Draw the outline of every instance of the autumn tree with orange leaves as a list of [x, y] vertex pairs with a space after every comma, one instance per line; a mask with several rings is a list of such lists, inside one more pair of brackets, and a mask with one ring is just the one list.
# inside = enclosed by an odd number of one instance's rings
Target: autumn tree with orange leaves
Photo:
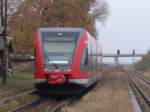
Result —
[[10, 34], [11, 34], [13, 38], [13, 42], [15, 49], [16, 52], [21, 53], [26, 53], [31, 54], [33, 50], [33, 40], [34, 32], [40, 27], [82, 27], [86, 29], [92, 34], [96, 31], [95, 21], [99, 21], [103, 23], [105, 23], [106, 19], [109, 14], [109, 8], [107, 3], [103, 0], [24, 0], [18, 7], [17, 5], [17, 9], [14, 14], [10, 17], [9, 22]]

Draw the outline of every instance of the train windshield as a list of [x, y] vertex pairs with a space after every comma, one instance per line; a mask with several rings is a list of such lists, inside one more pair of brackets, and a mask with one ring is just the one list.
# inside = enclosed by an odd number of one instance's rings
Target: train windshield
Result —
[[77, 39], [75, 36], [71, 35], [67, 35], [59, 33], [60, 34], [56, 33], [58, 34], [53, 35], [55, 34], [48, 35], [44, 35], [42, 39], [43, 41], [43, 53], [45, 65], [72, 65], [72, 62], [75, 49], [76, 45]]
[[45, 64], [48, 65], [50, 65], [54, 63], [56, 64], [67, 65], [69, 64], [70, 65], [72, 64], [72, 60], [74, 52], [75, 47], [75, 43], [73, 42], [45, 42], [44, 45], [43, 49], [44, 47], [45, 62], [46, 60]]

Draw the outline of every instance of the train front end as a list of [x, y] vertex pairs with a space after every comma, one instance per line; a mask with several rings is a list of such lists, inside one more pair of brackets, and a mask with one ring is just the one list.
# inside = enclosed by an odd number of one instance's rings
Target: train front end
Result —
[[[34, 41], [35, 55], [35, 84], [37, 89], [40, 89], [40, 91], [43, 91], [43, 84], [47, 85], [49, 88], [49, 89], [58, 87], [58, 86], [62, 88], [62, 84], [63, 86], [65, 85], [78, 84], [80, 84], [73, 81], [80, 78], [84, 79], [83, 78], [87, 77], [87, 75], [85, 76], [86, 73], [84, 71], [84, 76], [86, 77], [80, 76], [74, 76], [77, 75], [76, 73], [80, 72], [77, 66], [80, 62], [76, 62], [79, 61], [80, 61], [81, 54], [79, 52], [80, 52], [82, 48], [79, 48], [80, 46], [80, 42], [79, 41], [84, 39], [81, 39], [82, 35], [83, 37], [83, 29], [78, 29], [60, 28], [41, 28], [37, 31], [39, 32], [36, 32]], [[80, 50], [78, 51], [77, 49], [78, 49]], [[53, 90], [52, 90], [50, 91], [55, 91]]]

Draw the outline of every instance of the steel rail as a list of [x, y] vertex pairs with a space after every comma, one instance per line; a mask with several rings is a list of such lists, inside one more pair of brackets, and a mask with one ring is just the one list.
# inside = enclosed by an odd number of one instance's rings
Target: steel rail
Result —
[[79, 99], [89, 90], [85, 89], [87, 90], [83, 90], [81, 91], [76, 95], [71, 98], [66, 100], [67, 101], [64, 101], [52, 109], [50, 112], [59, 112], [57, 111], [62, 110], [60, 109], [64, 106], [66, 106], [71, 104], [78, 99]]
[[28, 94], [31, 94], [37, 91], [35, 90], [28, 90], [30, 91], [23, 92], [19, 94], [15, 95], [5, 98], [1, 99], [0, 102], [1, 103], [6, 102], [6, 101], [14, 99], [18, 97], [24, 96]]
[[140, 75], [134, 75], [138, 78], [139, 78], [149, 85], [150, 85], [150, 80], [146, 79], [144, 76]]
[[132, 83], [136, 89], [140, 94], [144, 100], [148, 105], [150, 108], [150, 99], [144, 92], [137, 84], [133, 78], [130, 74], [127, 74], [129, 78], [129, 79]]
[[[51, 112], [59, 112], [57, 111], [61, 110], [62, 107], [66, 105], [68, 105], [72, 103], [79, 98], [82, 97], [85, 92], [81, 92], [75, 96], [72, 97], [63, 101], [59, 101], [57, 105], [53, 107], [52, 108], [50, 111]], [[16, 109], [11, 110], [8, 112], [23, 112], [27, 110], [28, 109], [32, 109], [34, 107], [39, 105], [43, 103], [43, 101], [47, 101], [46, 100], [48, 101], [48, 99], [44, 99], [40, 98], [40, 99], [33, 101], [30, 102], [21, 106], [16, 108]], [[53, 105], [51, 104], [48, 106], [50, 107]]]
[[7, 112], [22, 112], [26, 110], [27, 109], [33, 108], [33, 107], [38, 105], [42, 103], [44, 100], [45, 102], [45, 99], [39, 98], [39, 99], [29, 102], [28, 103], [14, 109]]
[[50, 112], [56, 112], [60, 110], [61, 110], [62, 107], [66, 105], [66, 104], [67, 103], [63, 102], [53, 108]]
[[7, 95], [15, 93], [22, 93], [28, 91], [33, 90], [33, 87], [28, 88], [18, 89], [7, 91], [0, 93], [0, 96]]
[[[59, 112], [57, 111], [61, 110], [62, 107], [68, 105], [72, 104], [72, 103], [83, 96], [88, 90], [89, 89], [85, 89], [80, 91], [78, 91], [80, 92], [76, 94], [78, 95], [73, 96], [70, 98], [65, 99], [60, 101], [55, 102], [56, 104], [58, 102], [58, 104], [57, 105], [52, 107], [52, 106], [54, 103], [50, 104], [48, 108], [48, 109], [53, 108], [49, 111], [52, 112]], [[30, 102], [21, 106], [16, 108], [16, 109], [11, 110], [8, 112], [22, 112], [28, 110], [26, 109], [31, 109], [41, 104], [45, 101], [46, 101], [50, 100], [45, 98], [40, 98], [40, 99], [33, 101]]]

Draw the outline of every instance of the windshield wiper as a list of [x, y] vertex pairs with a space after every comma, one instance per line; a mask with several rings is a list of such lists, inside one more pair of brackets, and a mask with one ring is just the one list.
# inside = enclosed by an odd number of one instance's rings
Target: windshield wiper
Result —
[[[57, 64], [56, 66], [55, 62], [54, 64], [51, 58], [49, 56], [47, 59], [47, 54], [45, 54], [45, 60], [48, 59], [48, 61], [51, 61], [51, 63], [57, 70], [59, 68]], [[45, 63], [46, 63], [46, 62], [45, 61]]]
[[48, 57], [48, 62], [50, 60], [53, 66], [57, 69], [59, 68], [58, 65], [57, 65], [54, 63], [53, 62], [51, 59], [51, 58]]

